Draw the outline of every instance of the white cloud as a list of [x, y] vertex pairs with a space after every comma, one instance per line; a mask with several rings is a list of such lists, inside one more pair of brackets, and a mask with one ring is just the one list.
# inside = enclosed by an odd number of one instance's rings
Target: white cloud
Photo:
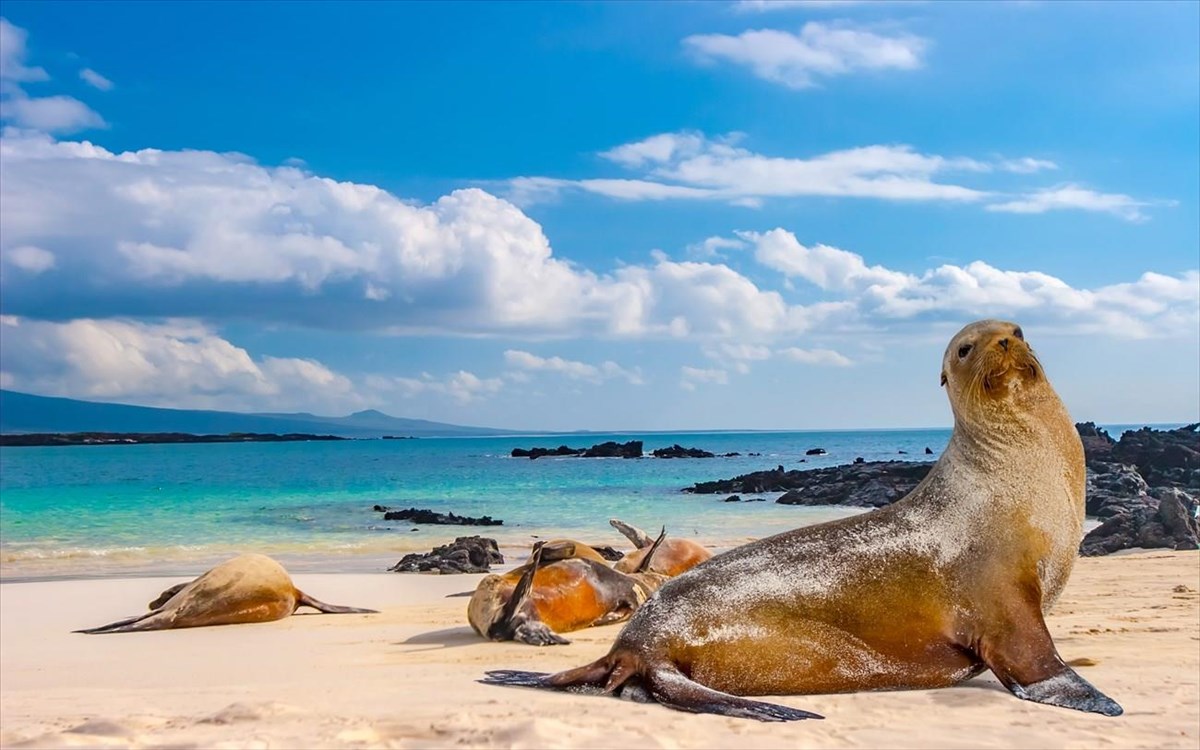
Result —
[[30, 244], [53, 254], [57, 261], [54, 286], [1, 281], [7, 309], [32, 317], [58, 317], [64, 296], [79, 303], [75, 316], [111, 317], [136, 314], [221, 320], [234, 318], [348, 329], [476, 335], [565, 333], [622, 336], [713, 336], [804, 328], [808, 314], [723, 264], [658, 260], [649, 265], [627, 266], [603, 276], [556, 257], [540, 226], [513, 205], [476, 188], [456, 191], [424, 207], [400, 199], [374, 186], [334, 181], [290, 167], [265, 168], [240, 155], [197, 151], [110, 152], [88, 142], [56, 141], [46, 136], [10, 131], [0, 141], [0, 252]]
[[707, 238], [701, 242], [688, 245], [686, 249], [691, 256], [698, 259], [713, 259], [723, 257], [721, 250], [738, 250], [746, 248], [746, 243], [740, 240], [717, 236]]
[[70, 133], [85, 129], [107, 127], [102, 117], [78, 99], [68, 96], [30, 97], [19, 84], [48, 80], [49, 76], [43, 68], [25, 66], [27, 32], [0, 17], [0, 120], [16, 127], [51, 133]]
[[54, 267], [56, 263], [55, 255], [39, 247], [28, 245], [23, 245], [4, 250], [0, 258], [2, 262], [33, 274], [38, 274], [46, 271]]
[[[1108, 213], [1130, 222], [1144, 222], [1150, 218], [1141, 210], [1154, 203], [1137, 200], [1127, 195], [1111, 193], [1100, 193], [1072, 184], [1066, 184], [1033, 192], [1020, 199], [986, 206], [989, 211], [1029, 214], [1040, 214], [1048, 211], [1070, 209]], [[1172, 201], [1158, 205], [1175, 205]]]
[[13, 82], [32, 82], [49, 80], [49, 77], [45, 70], [39, 67], [29, 67], [25, 65], [27, 51], [26, 48], [27, 32], [0, 17], [0, 81]]
[[736, 36], [717, 34], [692, 35], [684, 39], [683, 44], [705, 62], [727, 62], [747, 67], [758, 77], [794, 89], [816, 87], [818, 79], [850, 74], [858, 71], [909, 70], [920, 68], [929, 41], [911, 34], [883, 35], [870, 31], [809, 21], [797, 34], [773, 29], [748, 30]]
[[989, 196], [987, 191], [935, 181], [935, 175], [950, 172], [980, 172], [990, 170], [992, 165], [969, 158], [921, 154], [908, 145], [876, 145], [831, 152], [807, 158], [763, 156], [738, 145], [740, 133], [711, 139], [698, 133], [683, 132], [656, 135], [606, 151], [601, 156], [624, 167], [644, 169], [645, 175], [637, 178], [564, 180], [555, 178], [523, 177], [512, 181], [509, 187], [525, 201], [544, 200], [565, 190], [580, 190], [626, 200], [702, 199], [719, 200], [755, 208], [767, 197], [828, 196], [907, 200], [979, 201]]
[[804, 349], [796, 347], [779, 349], [776, 354], [786, 359], [805, 364], [844, 367], [852, 365], [852, 361], [836, 351], [828, 349]]
[[697, 384], [703, 383], [721, 385], [727, 385], [729, 381], [727, 370], [712, 368], [697, 368], [684, 365], [681, 369], [681, 377], [680, 386], [686, 390], [695, 390]]
[[202, 324], [184, 319], [155, 324], [134, 321], [82, 319], [61, 323], [4, 316], [0, 347], [10, 387], [39, 393], [105, 400], [125, 401], [176, 408], [309, 409], [345, 410], [364, 406], [351, 381], [315, 360], [267, 357], [256, 360], [245, 350], [227, 341]]
[[114, 85], [112, 81], [90, 68], [84, 68], [79, 73], [80, 79], [97, 89], [103, 91], [108, 91], [113, 89]]
[[790, 231], [776, 229], [765, 233], [741, 232], [738, 237], [755, 245], [755, 257], [762, 263], [791, 277], [804, 279], [823, 290], [845, 296], [846, 307], [830, 312], [843, 324], [855, 321], [887, 326], [901, 321], [945, 317], [1017, 317], [1064, 329], [1120, 337], [1176, 336], [1200, 324], [1200, 273], [1192, 269], [1176, 277], [1147, 272], [1137, 282], [1078, 290], [1057, 277], [1034, 271], [1005, 271], [978, 260], [963, 266], [947, 264], [914, 275], [878, 266], [869, 266], [860, 255], [824, 245], [804, 247]]
[[460, 370], [440, 380], [428, 373], [422, 373], [419, 378], [401, 377], [371, 376], [366, 379], [367, 385], [379, 392], [394, 392], [406, 398], [431, 395], [439, 395], [448, 397], [463, 405], [493, 395], [501, 390], [505, 384], [501, 378], [481, 378], [470, 371]]
[[1060, 167], [1054, 162], [1049, 160], [1045, 160], [1028, 157], [1023, 157], [1016, 159], [1009, 159], [1001, 160], [998, 166], [1005, 171], [1022, 174], [1029, 174], [1038, 172], [1044, 170], [1056, 170]]
[[620, 377], [635, 385], [644, 384], [639, 370], [627, 369], [612, 361], [605, 361], [598, 366], [578, 361], [564, 359], [556, 356], [548, 357], [541, 357], [523, 350], [505, 350], [504, 355], [507, 365], [526, 371], [540, 371], [558, 373], [572, 379], [598, 383], [614, 378]]

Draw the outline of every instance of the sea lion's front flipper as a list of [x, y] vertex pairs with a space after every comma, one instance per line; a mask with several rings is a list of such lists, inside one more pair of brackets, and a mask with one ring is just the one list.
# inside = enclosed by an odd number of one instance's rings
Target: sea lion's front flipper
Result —
[[539, 646], [570, 644], [570, 641], [553, 632], [546, 624], [539, 620], [530, 597], [534, 578], [542, 562], [543, 543], [539, 542], [534, 546], [532, 556], [500, 614], [488, 628], [487, 638], [498, 641], [511, 640]]
[[639, 549], [650, 545], [654, 542], [651, 537], [643, 531], [618, 519], [610, 519], [609, 524], [632, 542]]
[[317, 610], [323, 613], [333, 614], [378, 613], [377, 610], [338, 605], [327, 604], [297, 590], [297, 608], [303, 606], [307, 606]]
[[573, 541], [567, 540], [557, 540], [542, 543], [541, 562], [546, 563], [575, 558], [579, 556], [577, 549], [579, 545]]
[[185, 582], [172, 586], [164, 591], [153, 601], [148, 605], [148, 609], [152, 610], [156, 610], [160, 608], [164, 605], [179, 592], [192, 582]]
[[979, 656], [1005, 686], [1019, 699], [1116, 717], [1124, 712], [1121, 706], [1098, 690], [1066, 664], [1057, 653], [1040, 609], [1040, 586], [1033, 584], [1025, 587], [1024, 595], [1013, 593], [1010, 597], [1009, 611], [993, 625], [995, 632], [985, 633], [979, 644]]

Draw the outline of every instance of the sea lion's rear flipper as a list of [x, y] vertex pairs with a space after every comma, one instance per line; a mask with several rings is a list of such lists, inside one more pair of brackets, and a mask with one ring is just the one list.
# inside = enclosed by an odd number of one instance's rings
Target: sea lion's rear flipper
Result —
[[634, 572], [637, 573], [645, 573], [650, 572], [650, 567], [652, 559], [666, 537], [666, 533], [665, 526], [663, 526], [659, 536], [653, 543]]
[[354, 614], [359, 613], [366, 614], [379, 612], [377, 610], [338, 605], [327, 604], [297, 590], [297, 608], [303, 606], [307, 606], [326, 614]]
[[823, 719], [821, 715], [780, 705], [750, 700], [712, 690], [691, 680], [671, 665], [651, 669], [647, 677], [618, 662], [614, 668], [609, 656], [585, 666], [553, 675], [542, 673], [507, 670], [488, 671], [481, 683], [488, 684], [549, 689], [588, 693], [610, 693], [639, 702], [656, 702], [673, 709], [695, 713], [707, 713], [768, 722], [794, 721], [808, 719]]
[[628, 539], [639, 549], [649, 546], [653, 543], [652, 538], [642, 530], [628, 524], [618, 519], [610, 519], [609, 524]]
[[1040, 603], [1040, 586], [1035, 583], [1025, 587], [1024, 596], [1014, 593], [1011, 597], [1020, 603], [1009, 605], [1005, 616], [992, 633], [985, 633], [979, 642], [978, 655], [1010, 692], [1020, 699], [1115, 717], [1123, 713], [1121, 706], [1098, 690], [1066, 664], [1057, 653], [1041, 612]]
[[162, 609], [156, 609], [151, 612], [117, 621], [109, 624], [93, 628], [77, 630], [71, 632], [89, 634], [102, 634], [166, 629], [171, 626], [170, 620], [162, 615]]
[[148, 605], [148, 609], [152, 610], [156, 610], [160, 608], [164, 605], [179, 592], [192, 582], [185, 582], [172, 586], [164, 591], [153, 601]]
[[530, 597], [534, 577], [542, 562], [543, 543], [539, 542], [534, 546], [532, 556], [500, 614], [489, 626], [486, 634], [489, 639], [498, 641], [511, 640], [541, 646], [570, 644], [570, 641], [553, 632], [546, 624], [539, 619]]

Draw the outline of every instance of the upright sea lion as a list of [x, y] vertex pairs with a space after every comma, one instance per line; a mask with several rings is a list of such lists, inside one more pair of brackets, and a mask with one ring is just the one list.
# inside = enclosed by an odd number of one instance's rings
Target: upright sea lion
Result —
[[76, 631], [91, 634], [157, 630], [227, 624], [274, 621], [289, 616], [302, 606], [308, 606], [324, 613], [375, 613], [375, 610], [325, 604], [298, 590], [284, 568], [275, 560], [260, 554], [244, 554], [216, 566], [191, 582], [172, 586], [150, 604], [151, 612], [94, 628]]
[[[673, 537], [665, 540], [654, 555], [648, 571], [671, 577], [679, 575], [712, 557], [712, 552], [695, 541]], [[629, 573], [639, 569], [654, 540], [642, 530], [616, 519], [610, 519], [610, 524], [632, 542], [638, 549], [628, 553], [613, 565], [614, 569], [621, 572]]]
[[634, 615], [606, 656], [589, 665], [553, 675], [524, 672], [491, 672], [483, 682], [560, 689], [590, 689], [656, 701], [676, 709], [774, 721], [816, 718], [812, 713], [735, 696], [797, 694], [952, 686], [988, 668], [1020, 699], [1117, 716], [1123, 710], [1072, 670], [1059, 656], [1042, 617], [1063, 589], [1076, 557], [1084, 512], [1085, 472], [1082, 445], [1072, 422], [1016, 324], [990, 320], [971, 324], [954, 336], [944, 355], [941, 376], [956, 420], [948, 447], [924, 480], [907, 497], [883, 509], [766, 538], [721, 554], [667, 583]]
[[[665, 530], [646, 555], [643, 567], [628, 574], [615, 571], [605, 562], [587, 555], [588, 546], [576, 543], [574, 551], [582, 554], [576, 557], [562, 557], [572, 543], [561, 541], [535, 545], [531, 558], [526, 564], [502, 575], [489, 575], [480, 582], [468, 605], [468, 621], [477, 633], [492, 640], [514, 640], [534, 645], [554, 645], [570, 643], [560, 633], [623, 620], [635, 611], [667, 578], [647, 571], [665, 535]], [[551, 555], [554, 561], [545, 563]]]

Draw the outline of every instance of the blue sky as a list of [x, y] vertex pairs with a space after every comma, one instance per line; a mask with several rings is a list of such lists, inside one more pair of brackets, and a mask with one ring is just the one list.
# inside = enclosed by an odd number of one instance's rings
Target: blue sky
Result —
[[983, 316], [1020, 321], [1075, 418], [1116, 423], [1200, 420], [1200, 5], [1193, 3], [417, 3], [6, 3], [0, 38], [0, 312], [0, 383], [36, 393], [169, 406], [341, 413], [362, 408], [453, 422], [535, 429], [841, 428], [949, 425], [949, 410], [936, 383], [942, 347], [957, 327]]

